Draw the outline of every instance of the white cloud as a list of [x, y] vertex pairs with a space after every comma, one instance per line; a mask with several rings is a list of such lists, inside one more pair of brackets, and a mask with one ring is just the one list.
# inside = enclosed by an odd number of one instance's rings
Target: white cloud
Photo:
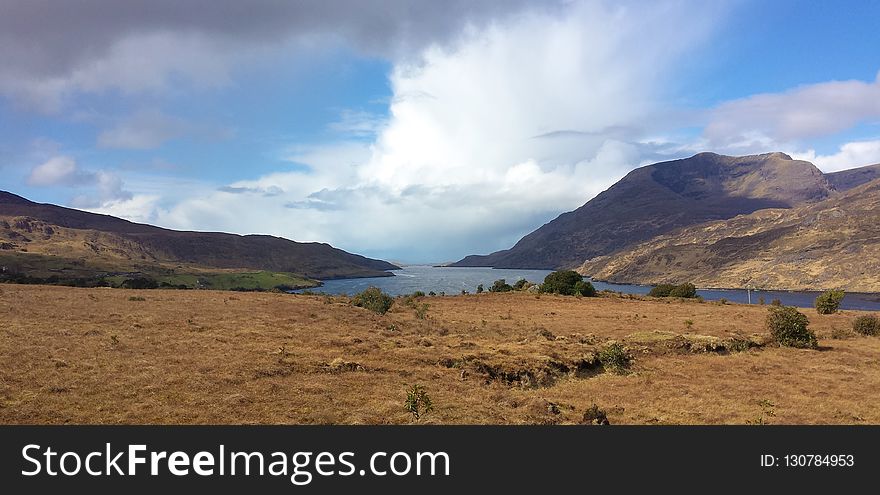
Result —
[[[95, 213], [106, 214], [136, 222], [145, 223], [154, 223], [157, 210], [161, 197], [157, 195], [143, 194], [139, 194], [124, 198], [120, 198], [112, 199], [95, 204], [87, 201], [79, 207]], [[76, 200], [73, 201], [75, 206]]]
[[81, 169], [74, 158], [68, 156], [60, 155], [51, 158], [32, 169], [27, 181], [28, 185], [40, 187], [63, 187], [79, 189], [86, 188], [92, 191], [88, 194], [82, 194], [74, 198], [72, 202], [74, 206], [86, 208], [98, 206], [111, 201], [128, 200], [133, 196], [129, 191], [125, 190], [123, 182], [116, 174], [102, 170], [94, 171]]
[[796, 143], [806, 139], [832, 134], [849, 129], [860, 123], [880, 120], [880, 73], [875, 81], [867, 82], [854, 80], [846, 81], [833, 81], [803, 86], [779, 93], [760, 94], [723, 103], [711, 111], [703, 134], [711, 148], [750, 149], [760, 146], [765, 147], [780, 143]]
[[341, 112], [339, 120], [333, 122], [328, 125], [328, 129], [345, 135], [349, 135], [357, 137], [373, 137], [387, 125], [387, 119], [385, 116], [359, 110], [346, 109]]
[[[238, 194], [222, 191], [178, 203], [158, 215], [158, 222], [172, 227], [261, 232], [302, 240], [319, 240], [368, 254], [419, 260], [438, 260], [503, 248], [558, 213], [578, 206], [639, 164], [654, 150], [643, 124], [662, 110], [658, 104], [666, 81], [689, 48], [698, 45], [709, 32], [718, 13], [700, 5], [679, 3], [630, 7], [600, 2], [571, 3], [565, 13], [535, 12], [495, 23], [486, 29], [470, 29], [457, 43], [428, 47], [419, 60], [398, 61], [390, 77], [393, 93], [388, 124], [367, 126], [379, 134], [373, 143], [345, 142], [289, 150], [289, 159], [310, 167], [229, 184]], [[285, 194], [270, 196], [258, 193], [275, 187]], [[664, 43], [644, 43], [649, 39], [663, 39]]]
[[817, 154], [814, 150], [810, 150], [802, 152], [794, 152], [790, 155], [796, 159], [806, 160], [812, 162], [824, 172], [831, 172], [880, 163], [880, 140], [869, 140], [867, 141], [859, 141], [846, 143], [842, 145], [837, 153], [826, 155]]
[[68, 156], [56, 156], [49, 159], [43, 163], [33, 168], [26, 182], [32, 186], [44, 187], [57, 186], [76, 186], [86, 184], [92, 182], [95, 178], [93, 174], [89, 172], [85, 172], [79, 169], [75, 160]]

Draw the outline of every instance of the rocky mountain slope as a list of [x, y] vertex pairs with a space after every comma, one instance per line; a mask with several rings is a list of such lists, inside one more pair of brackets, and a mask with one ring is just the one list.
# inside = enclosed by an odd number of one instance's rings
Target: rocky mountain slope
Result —
[[583, 264], [578, 271], [598, 279], [634, 283], [655, 283], [691, 281], [701, 287], [751, 287], [771, 289], [809, 290], [837, 288], [861, 292], [880, 292], [880, 179], [857, 185], [879, 167], [875, 166], [831, 175], [829, 182], [841, 188], [856, 187], [820, 202], [789, 209], [768, 209], [722, 221], [711, 222], [674, 231], [613, 254], [594, 258]]
[[573, 268], [594, 257], [606, 255], [680, 228], [716, 220], [722, 220], [768, 208], [785, 208], [822, 201], [835, 193], [837, 186], [848, 188], [869, 178], [875, 171], [862, 174], [825, 175], [811, 163], [792, 159], [785, 154], [777, 153], [739, 157], [724, 156], [712, 153], [700, 153], [693, 157], [650, 165], [633, 170], [618, 182], [576, 210], [563, 214], [523, 238], [510, 249], [483, 256], [468, 256], [451, 266], [489, 266], [499, 268]]

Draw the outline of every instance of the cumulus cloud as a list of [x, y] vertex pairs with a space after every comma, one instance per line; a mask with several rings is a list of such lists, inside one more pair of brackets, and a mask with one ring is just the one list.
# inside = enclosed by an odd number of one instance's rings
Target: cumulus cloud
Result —
[[716, 148], [745, 149], [770, 146], [780, 143], [793, 143], [846, 130], [860, 123], [880, 120], [880, 73], [876, 80], [868, 82], [855, 80], [845, 81], [833, 81], [803, 86], [779, 93], [760, 94], [723, 103], [709, 112], [709, 120], [703, 134], [709, 145]]
[[[286, 156], [301, 167], [227, 185], [237, 191], [280, 189], [285, 193], [275, 197], [219, 192], [174, 204], [157, 217], [164, 225], [232, 230], [248, 229], [303, 240], [319, 240], [364, 253], [401, 259], [441, 260], [508, 247], [522, 235], [561, 212], [578, 206], [668, 144], [655, 145], [654, 130], [644, 126], [664, 110], [658, 103], [666, 81], [691, 47], [698, 45], [710, 31], [719, 13], [712, 6], [680, 3], [657, 5], [576, 1], [561, 11], [533, 11], [482, 27], [470, 27], [452, 42], [427, 46], [418, 58], [398, 59], [389, 78], [393, 92], [388, 121], [353, 127], [376, 133], [375, 140], [353, 140], [290, 149]], [[664, 43], [644, 43], [646, 39], [664, 39]]]
[[802, 152], [794, 152], [790, 155], [796, 159], [806, 160], [812, 162], [824, 172], [833, 172], [851, 168], [880, 163], [880, 140], [869, 140], [844, 143], [836, 153], [824, 155], [818, 154], [813, 150]]
[[72, 157], [62, 155], [51, 158], [45, 162], [33, 168], [26, 181], [30, 186], [47, 187], [89, 188], [93, 190], [93, 194], [83, 194], [75, 197], [71, 203], [75, 206], [85, 208], [94, 207], [112, 201], [126, 200], [131, 199], [132, 195], [129, 191], [125, 190], [123, 182], [116, 174], [102, 170], [94, 171], [82, 169]]
[[56, 156], [33, 168], [27, 180], [28, 185], [41, 187], [54, 186], [73, 186], [85, 184], [90, 182], [94, 179], [94, 175], [90, 173], [81, 171], [78, 167], [76, 162], [73, 158], [66, 156]]

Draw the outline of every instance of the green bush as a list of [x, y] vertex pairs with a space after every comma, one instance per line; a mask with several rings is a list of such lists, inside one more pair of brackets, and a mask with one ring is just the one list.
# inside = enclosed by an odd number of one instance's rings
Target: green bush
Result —
[[526, 288], [529, 283], [527, 280], [523, 279], [518, 279], [513, 285], [513, 289], [516, 290], [522, 290]]
[[489, 288], [489, 292], [508, 292], [513, 290], [513, 287], [506, 283], [506, 279], [500, 279], [495, 281], [491, 287]]
[[410, 412], [415, 420], [419, 420], [421, 416], [433, 410], [433, 402], [423, 387], [419, 385], [414, 385], [408, 390], [406, 400], [403, 407], [409, 412]]
[[674, 285], [670, 284], [659, 284], [651, 289], [648, 294], [648, 296], [653, 297], [669, 297], [670, 294], [675, 287]]
[[573, 290], [575, 295], [579, 296], [590, 297], [594, 297], [598, 294], [595, 288], [590, 282], [581, 280], [575, 283], [575, 285]]
[[483, 284], [479, 284], [476, 288], [476, 293], [479, 294], [483, 292], [484, 290]]
[[392, 297], [384, 293], [378, 287], [369, 287], [360, 293], [356, 294], [351, 302], [356, 306], [365, 308], [380, 314], [385, 314], [391, 307], [394, 301]]
[[685, 283], [675, 287], [670, 291], [669, 296], [672, 297], [688, 298], [692, 298], [696, 297], [696, 287], [691, 283]]
[[873, 315], [863, 315], [856, 318], [853, 322], [853, 330], [861, 335], [874, 336], [880, 335], [880, 319]]
[[418, 297], [425, 297], [426, 294], [422, 291], [419, 290], [412, 293], [412, 296], [417, 298]]
[[583, 277], [578, 273], [572, 270], [562, 270], [552, 272], [546, 276], [542, 285], [542, 292], [553, 293], [564, 295], [575, 295], [575, 287], [577, 283], [583, 281]]
[[816, 298], [815, 303], [816, 310], [820, 314], [832, 314], [838, 312], [839, 306], [845, 295], [844, 291], [840, 290], [828, 290]]
[[679, 285], [667, 284], [660, 284], [654, 287], [649, 291], [648, 296], [653, 297], [669, 297], [692, 298], [697, 297], [696, 288], [693, 283], [684, 283]]
[[772, 306], [766, 320], [766, 325], [775, 340], [781, 345], [802, 348], [815, 348], [817, 345], [817, 340], [815, 335], [812, 331], [808, 329], [808, 320], [806, 316], [793, 307], [781, 306]]
[[600, 351], [598, 355], [598, 359], [606, 370], [619, 374], [625, 373], [631, 362], [631, 358], [622, 345], [618, 343], [612, 343]]

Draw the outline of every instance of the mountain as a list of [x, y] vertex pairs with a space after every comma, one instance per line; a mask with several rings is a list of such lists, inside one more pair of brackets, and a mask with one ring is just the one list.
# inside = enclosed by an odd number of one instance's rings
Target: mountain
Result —
[[824, 174], [810, 162], [795, 160], [781, 153], [736, 157], [701, 152], [693, 157], [645, 166], [632, 171], [615, 184], [576, 210], [563, 214], [524, 237], [510, 249], [483, 256], [469, 256], [449, 266], [489, 266], [497, 268], [525, 268], [550, 269], [578, 267], [587, 259], [603, 256], [680, 228], [711, 221], [726, 219], [768, 208], [785, 208], [821, 201], [835, 193], [835, 184], [846, 186], [864, 181], [866, 176], [850, 173]]
[[829, 173], [825, 175], [831, 185], [838, 191], [845, 191], [866, 183], [878, 178], [880, 178], [880, 164], [876, 164], [858, 168]]
[[86, 264], [98, 271], [154, 272], [158, 271], [215, 272], [252, 270], [287, 273], [311, 279], [387, 276], [393, 275], [387, 271], [400, 268], [390, 263], [352, 254], [323, 243], [302, 243], [267, 235], [241, 235], [212, 232], [177, 231], [129, 221], [114, 217], [46, 204], [39, 204], [8, 192], [0, 191], [0, 253], [4, 262], [11, 266], [66, 265], [50, 269], [71, 271]]
[[856, 185], [847, 191], [820, 202], [789, 209], [768, 209], [722, 221], [711, 222], [671, 232], [617, 253], [592, 259], [583, 264], [578, 271], [598, 279], [634, 283], [678, 283], [690, 281], [701, 287], [747, 287], [798, 290], [838, 288], [859, 292], [880, 292], [880, 178], [861, 184], [852, 178], [864, 178], [880, 167], [874, 166], [829, 175], [829, 182], [843, 189]]

